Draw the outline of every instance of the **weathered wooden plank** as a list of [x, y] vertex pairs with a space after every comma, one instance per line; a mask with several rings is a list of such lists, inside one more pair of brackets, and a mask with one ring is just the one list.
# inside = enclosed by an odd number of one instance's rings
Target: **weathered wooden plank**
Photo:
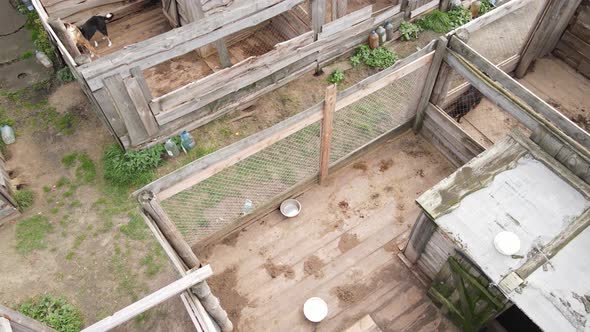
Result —
[[125, 86], [130, 98], [133, 103], [141, 121], [148, 135], [151, 136], [156, 135], [159, 131], [159, 127], [152, 113], [148, 104], [148, 100], [146, 99], [138, 82], [136, 78], [130, 77], [125, 80]]
[[372, 5], [364, 7], [350, 14], [341, 17], [331, 22], [324, 24], [321, 29], [318, 39], [322, 39], [348, 28], [368, 19], [372, 16], [373, 9]]
[[[387, 21], [392, 19], [395, 15], [399, 14], [401, 10], [401, 5], [395, 5], [397, 6], [393, 6], [390, 8], [386, 9], [375, 16], [375, 23], [380, 24]], [[396, 29], [398, 28], [394, 26], [395, 30]]]
[[421, 212], [412, 228], [408, 242], [404, 250], [404, 254], [407, 259], [413, 264], [415, 264], [424, 250], [427, 244], [437, 227], [435, 223], [428, 218], [425, 213]]
[[348, 11], [348, 0], [337, 0], [337, 9], [336, 14], [337, 12], [337, 18], [340, 18], [346, 15]]
[[115, 74], [128, 75], [129, 67], [139, 66], [142, 70], [181, 55], [246, 28], [254, 26], [290, 9], [304, 1], [302, 0], [286, 0], [275, 4], [278, 0], [262, 0], [254, 2], [249, 2], [236, 7], [232, 10], [214, 15], [135, 44], [130, 45], [118, 51], [101, 58], [91, 63], [80, 67], [80, 71], [87, 80], [93, 91], [99, 88], [103, 77]]
[[229, 52], [223, 38], [214, 42], [215, 48], [216, 48], [220, 63], [222, 67], [223, 68], [227, 68], [232, 66], [233, 65], [230, 58]]
[[0, 317], [6, 318], [10, 321], [13, 326], [16, 325], [23, 330], [27, 331], [44, 332], [55, 332], [55, 330], [43, 324], [38, 321], [28, 317], [25, 315], [2, 305], [0, 305]]
[[109, 330], [122, 324], [165, 301], [177, 295], [213, 275], [210, 265], [206, 265], [190, 272], [185, 276], [132, 304], [118, 311], [112, 315], [101, 320], [83, 329], [82, 332], [100, 332]]
[[100, 107], [100, 112], [102, 112], [109, 123], [115, 134], [119, 137], [125, 136], [127, 134], [127, 130], [124, 123], [116, 109], [114, 102], [111, 97], [106, 88], [102, 88], [92, 93], [97, 102]]
[[424, 114], [431, 98], [434, 86], [443, 61], [444, 54], [447, 48], [448, 40], [441, 36], [437, 41], [435, 54], [429, 69], [423, 89], [420, 98], [417, 109], [416, 117], [416, 121], [414, 125], [414, 130], [419, 131], [422, 125]]
[[466, 59], [474, 64], [483, 72], [506, 88], [513, 94], [531, 107], [535, 111], [553, 123], [566, 134], [571, 137], [587, 149], [590, 150], [590, 135], [583, 129], [578, 126], [569, 119], [525, 87], [510, 77], [510, 76], [490, 62], [456, 37], [452, 37], [450, 44], [452, 49], [460, 54]]
[[326, 0], [310, 0], [311, 5], [312, 23], [312, 29], [314, 32], [314, 40], [318, 40], [318, 34], [320, 33], [325, 21]]
[[423, 14], [435, 9], [439, 7], [439, 0], [435, 0], [430, 2], [411, 11], [410, 16], [413, 19]]
[[561, 41], [570, 45], [578, 52], [581, 54], [590, 61], [590, 40], [585, 41], [579, 38], [570, 32], [569, 31], [565, 31], [562, 37]]
[[132, 145], [136, 145], [139, 144], [148, 138], [148, 134], [141, 120], [133, 102], [128, 93], [122, 77], [121, 75], [118, 74], [104, 78], [104, 86], [110, 97], [113, 101], [117, 112], [123, 121], [129, 135]]
[[319, 176], [319, 181], [320, 185], [323, 185], [328, 175], [328, 171], [330, 162], [330, 150], [332, 138], [333, 121], [336, 103], [337, 88], [336, 85], [332, 85], [326, 88], [321, 129], [320, 161]]
[[528, 40], [524, 50], [519, 64], [516, 70], [516, 77], [523, 78], [531, 63], [540, 56], [544, 56], [554, 49], [565, 29], [581, 0], [562, 1], [558, 0], [548, 0], [547, 3], [538, 20], [533, 33]]
[[273, 50], [263, 56], [250, 58], [245, 60], [231, 68], [225, 69], [173, 91], [156, 99], [151, 103], [158, 104], [162, 112], [155, 117], [160, 125], [166, 124], [231, 93], [239, 90], [315, 52], [315, 50], [306, 50], [302, 48], [312, 41], [312, 31], [306, 34], [285, 43], [278, 44]]
[[[153, 99], [153, 97], [150, 90], [142, 70], [138, 66], [131, 68], [130, 72], [133, 78], [134, 77], [135, 78], [140, 87], [145, 99], [149, 101]], [[172, 0], [173, 3], [176, 0]]]

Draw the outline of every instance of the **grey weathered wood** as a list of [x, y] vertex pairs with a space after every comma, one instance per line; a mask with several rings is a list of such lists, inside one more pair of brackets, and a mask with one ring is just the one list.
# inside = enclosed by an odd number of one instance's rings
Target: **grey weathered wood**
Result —
[[127, 130], [124, 123], [119, 114], [116, 108], [113, 100], [108, 92], [106, 88], [102, 88], [94, 92], [90, 92], [91, 98], [95, 98], [98, 105], [97, 107], [100, 107], [100, 111], [106, 119], [109, 125], [113, 131], [116, 136], [121, 137], [127, 135]]
[[148, 100], [146, 99], [144, 94], [138, 81], [135, 77], [130, 77], [125, 80], [125, 85], [128, 94], [143, 125], [146, 131], [148, 136], [152, 136], [156, 135], [159, 131], [159, 127], [152, 113], [148, 104]]
[[410, 19], [411, 11], [411, 5], [410, 0], [401, 0], [400, 4], [401, 8], [400, 9], [402, 10], [400, 11], [404, 13], [404, 18], [405, 20], [409, 20]]
[[[145, 212], [149, 215], [185, 265], [190, 269], [201, 267], [201, 263], [194, 253], [160, 205], [158, 200], [152, 192], [148, 191], [142, 191], [138, 199]], [[219, 300], [212, 294], [210, 289], [206, 282], [201, 282], [192, 288], [193, 293], [198, 297], [207, 311], [220, 327], [222, 331], [233, 331], [233, 325], [224, 309], [220, 305]]]
[[452, 71], [451, 67], [443, 61], [436, 79], [431, 96], [430, 102], [435, 105], [442, 106], [446, 97], [447, 97], [449, 88]]
[[417, 262], [425, 248], [432, 235], [437, 227], [435, 223], [429, 219], [425, 213], [421, 212], [412, 228], [409, 238], [408, 242], [404, 249], [404, 254], [407, 259], [413, 264]]
[[337, 17], [339, 18], [344, 16], [347, 15], [348, 9], [348, 0], [337, 0]]
[[590, 183], [590, 156], [582, 151], [568, 144], [548, 130], [540, 130], [531, 134], [531, 139], [545, 151], [568, 168], [572, 172], [581, 179], [583, 179], [586, 183]]
[[444, 11], [448, 11], [450, 6], [450, 0], [441, 0], [440, 3], [439, 10]]
[[148, 134], [144, 125], [141, 120], [133, 102], [128, 93], [122, 77], [121, 75], [118, 74], [104, 78], [104, 86], [113, 101], [117, 111], [123, 121], [129, 135], [132, 144], [136, 145], [141, 143], [148, 138]]
[[410, 16], [411, 20], [430, 11], [438, 8], [439, 6], [439, 0], [435, 0], [430, 2], [411, 11]]
[[[144, 96], [146, 100], [150, 101], [154, 98], [153, 97], [150, 90], [142, 70], [137, 66], [132, 68], [131, 68], [130, 72], [132, 77], [134, 77], [139, 85]], [[175, 2], [175, 0], [172, 1]]]
[[310, 0], [311, 4], [312, 22], [312, 28], [314, 32], [314, 40], [318, 40], [318, 34], [320, 33], [325, 21], [326, 0]]
[[525, 75], [531, 63], [536, 59], [547, 54], [553, 50], [567, 26], [570, 20], [581, 1], [582, 0], [559, 1], [561, 0], [548, 0], [548, 1], [537, 22], [534, 32], [528, 40], [524, 50], [519, 64], [516, 70], [516, 77], [521, 78]]
[[156, 118], [159, 124], [162, 125], [179, 118], [216, 100], [251, 84], [271, 74], [276, 71], [289, 65], [306, 56], [315, 52], [315, 50], [304, 50], [302, 46], [309, 45], [312, 41], [312, 31], [284, 43], [278, 44], [274, 49], [263, 56], [249, 58], [229, 68], [222, 70], [197, 81], [191, 83], [153, 100], [151, 104], [159, 104], [158, 108], [163, 111]]
[[209, 265], [205, 265], [190, 272], [185, 276], [132, 304], [118, 311], [112, 315], [101, 320], [83, 329], [82, 332], [100, 332], [109, 330], [122, 324], [167, 300], [177, 295], [210, 277], [214, 273]]
[[452, 49], [460, 54], [467, 60], [471, 62], [492, 79], [498, 82], [513, 94], [531, 107], [535, 111], [553, 123], [566, 134], [571, 137], [587, 149], [590, 150], [590, 135], [583, 129], [578, 126], [550, 105], [530, 91], [492, 63], [463, 42], [453, 36], [450, 43]]
[[317, 38], [320, 39], [325, 38], [350, 27], [368, 19], [372, 16], [373, 10], [373, 6], [371, 5], [365, 7], [350, 14], [341, 17], [331, 22], [327, 23], [322, 26], [320, 36]]
[[276, 4], [277, 0], [263, 0], [254, 2], [248, 2], [229, 11], [222, 12], [143, 41], [128, 46], [118, 51], [98, 59], [92, 63], [81, 66], [80, 71], [87, 80], [92, 90], [100, 88], [103, 77], [118, 74], [127, 76], [131, 67], [138, 66], [143, 70], [206, 45], [239, 31], [256, 25], [290, 9], [304, 1], [302, 0], [285, 0]]
[[220, 63], [222, 68], [227, 68], [232, 66], [233, 65], [230, 58], [229, 52], [225, 43], [223, 39], [220, 39], [216, 41], [215, 40], [214, 44], [217, 51]]
[[321, 126], [320, 162], [319, 173], [319, 181], [320, 185], [323, 185], [328, 175], [328, 171], [330, 163], [330, 150], [332, 138], [333, 121], [336, 103], [337, 87], [336, 85], [332, 85], [326, 88], [324, 105], [323, 106], [323, 114]]
[[416, 121], [414, 125], [414, 130], [418, 132], [421, 128], [425, 111], [428, 106], [439, 71], [443, 61], [444, 55], [446, 52], [448, 41], [445, 37], [440, 37], [437, 39], [436, 50], [432, 62], [430, 66], [417, 108]]
[[8, 319], [5, 318], [0, 316], [0, 332], [13, 332], [12, 328]]
[[[378, 13], [375, 17], [374, 22], [377, 24], [383, 24], [384, 22], [393, 20], [394, 16], [395, 16], [400, 13], [401, 9], [401, 5], [397, 5], [386, 9]], [[394, 25], [394, 29], [397, 29], [397, 26]], [[400, 15], [400, 23], [402, 18]], [[394, 21], [390, 23], [394, 24]]]
[[55, 330], [43, 324], [38, 321], [28, 317], [25, 315], [2, 305], [0, 305], [0, 316], [8, 319], [11, 323], [11, 325], [15, 331], [49, 332], [55, 332]]

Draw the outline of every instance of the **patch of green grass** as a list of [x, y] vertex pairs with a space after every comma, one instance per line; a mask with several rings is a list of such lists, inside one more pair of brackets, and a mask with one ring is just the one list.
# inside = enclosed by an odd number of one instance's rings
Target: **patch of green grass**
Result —
[[340, 69], [336, 69], [328, 76], [327, 81], [332, 84], [337, 84], [337, 85], [343, 82], [345, 78], [345, 76], [344, 72]]
[[33, 205], [34, 201], [34, 193], [30, 190], [28, 190], [24, 189], [26, 190], [17, 190], [17, 191], [13, 193], [13, 199], [16, 201], [17, 205], [21, 211], [29, 208]]
[[5, 108], [0, 106], [0, 127], [6, 125], [13, 127], [14, 127], [16, 123], [14, 119], [13, 119], [7, 114], [8, 112], [9, 111]]
[[41, 81], [37, 82], [35, 82], [30, 88], [34, 91], [47, 91], [50, 89], [51, 85], [51, 80], [49, 79]]
[[135, 240], [144, 240], [146, 237], [147, 229], [145, 224], [142, 219], [137, 213], [131, 212], [129, 215], [130, 221], [126, 224], [119, 227], [120, 231], [128, 237]]
[[78, 159], [79, 164], [76, 170], [76, 175], [78, 179], [85, 183], [89, 183], [93, 182], [96, 178], [96, 167], [94, 163], [90, 157], [86, 154], [79, 154], [77, 159]]
[[72, 201], [69, 205], [69, 207], [74, 208], [82, 206], [82, 204], [79, 200], [76, 200]]
[[165, 260], [165, 255], [162, 249], [158, 244], [154, 244], [150, 250], [140, 261], [141, 266], [145, 267], [145, 273], [148, 277], [152, 277], [158, 274], [162, 270]]
[[354, 54], [350, 59], [350, 61], [353, 66], [357, 66], [363, 63], [370, 67], [382, 69], [389, 67], [395, 63], [398, 58], [397, 54], [384, 47], [379, 47], [372, 50], [367, 44], [363, 44], [356, 49]]
[[72, 250], [74, 250], [78, 248], [83, 242], [86, 238], [88, 236], [84, 233], [80, 234], [75, 238]]
[[34, 51], [26, 51], [22, 53], [20, 57], [22, 61], [23, 60], [26, 60], [31, 58], [36, 55]]
[[16, 237], [17, 241], [16, 248], [18, 252], [25, 255], [30, 253], [35, 250], [44, 249], [47, 247], [46, 236], [53, 228], [46, 217], [42, 215], [37, 215], [18, 222], [16, 226]]
[[44, 185], [43, 190], [45, 193], [49, 193], [51, 191], [51, 187], [47, 186], [45, 186]]
[[71, 190], [67, 190], [69, 191], [64, 192], [62, 196], [65, 198], [67, 198], [73, 196], [74, 192]]
[[55, 127], [57, 128], [59, 132], [65, 135], [71, 135], [75, 132], [75, 128], [76, 118], [74, 114], [69, 112], [58, 117], [55, 123]]
[[424, 17], [416, 21], [416, 23], [421, 29], [434, 31], [438, 33], [446, 33], [463, 25], [471, 20], [471, 14], [469, 10], [462, 6], [457, 6], [447, 12], [443, 12], [439, 10], [435, 10], [428, 14]]
[[57, 78], [62, 82], [70, 82], [75, 80], [75, 78], [71, 71], [70, 70], [67, 66], [63, 68], [58, 70], [56, 73]]
[[195, 147], [195, 148], [188, 152], [188, 156], [184, 161], [185, 165], [204, 156], [216, 151], [217, 149], [216, 147], [211, 145], [207, 146], [201, 146], [199, 145]]
[[59, 209], [58, 207], [54, 207], [50, 209], [50, 213], [52, 214], [56, 214], [59, 213]]
[[32, 299], [22, 304], [18, 307], [18, 311], [51, 327], [60, 332], [77, 332], [81, 330], [83, 323], [81, 312], [76, 307], [69, 303], [63, 298], [48, 294], [38, 298]]
[[64, 177], [62, 177], [57, 181], [56, 186], [58, 188], [60, 188], [66, 185], [69, 185], [71, 182], [68, 178]]
[[103, 156], [104, 176], [106, 181], [113, 186], [125, 187], [142, 185], [151, 181], [155, 174], [155, 169], [163, 163], [162, 156], [165, 150], [161, 143], [155, 146], [141, 151], [131, 151], [125, 152], [117, 145], [110, 145], [105, 151]]
[[494, 9], [494, 6], [487, 0], [482, 0], [481, 3], [479, 14], [479, 16], [483, 15], [488, 12]]
[[75, 255], [75, 252], [71, 251], [70, 251], [66, 254], [65, 259], [68, 260], [72, 260]]
[[46, 200], [48, 204], [50, 204], [54, 202], [56, 200], [52, 197], [48, 197], [50, 198], [46, 198], [48, 199]]
[[78, 153], [77, 152], [73, 152], [63, 157], [61, 161], [64, 166], [68, 168], [72, 167], [76, 162], [78, 157]]
[[147, 287], [141, 283], [136, 272], [130, 268], [129, 255], [129, 250], [123, 252], [119, 245], [115, 244], [114, 253], [110, 260], [111, 270], [118, 283], [118, 290], [121, 294], [129, 296], [135, 302], [138, 298], [138, 294]]
[[230, 128], [228, 127], [224, 127], [220, 129], [219, 132], [223, 137], [227, 138], [231, 136], [232, 136], [232, 132]]
[[413, 40], [417, 39], [419, 34], [422, 30], [420, 26], [416, 24], [410, 22], [404, 21], [402, 21], [400, 25], [399, 29], [401, 36], [401, 40], [406, 41]]

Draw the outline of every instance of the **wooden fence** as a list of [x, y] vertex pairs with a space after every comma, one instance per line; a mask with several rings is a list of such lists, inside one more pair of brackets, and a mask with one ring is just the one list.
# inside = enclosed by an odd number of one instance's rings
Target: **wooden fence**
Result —
[[[228, 6], [212, 9], [199, 1], [191, 2], [196, 8], [185, 11], [192, 13], [184, 24], [181, 18], [171, 16], [175, 5], [181, 17], [180, 3], [167, 2], [163, 4], [165, 14], [173, 26], [181, 26], [155, 37], [136, 43], [89, 63], [78, 65], [84, 61], [70, 41], [65, 40], [61, 22], [52, 22], [39, 0], [33, 0], [44, 25], [103, 121], [107, 127], [125, 148], [141, 148], [161, 141], [183, 130], [192, 130], [238, 108], [243, 107], [265, 93], [271, 91], [308, 72], [320, 68], [364, 42], [372, 29], [390, 20], [396, 29], [404, 18], [413, 19], [439, 6], [439, 0], [418, 0], [402, 1], [401, 4], [375, 11], [369, 6], [348, 14], [342, 12], [326, 23], [327, 0], [279, 0], [237, 1]], [[296, 9], [306, 12], [310, 19], [310, 32], [303, 32], [291, 39], [278, 44], [269, 52], [260, 56], [251, 57], [233, 65], [225, 61], [226, 68], [158, 97], [153, 97], [142, 71], [194, 50], [202, 51], [209, 47], [216, 47], [222, 66], [226, 48], [223, 39], [271, 19], [278, 19]], [[341, 5], [347, 1], [337, 1]]]

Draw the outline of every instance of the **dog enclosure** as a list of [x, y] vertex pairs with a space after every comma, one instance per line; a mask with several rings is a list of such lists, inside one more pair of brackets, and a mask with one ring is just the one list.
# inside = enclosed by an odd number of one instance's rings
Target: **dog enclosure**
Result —
[[[192, 130], [233, 110], [245, 107], [262, 95], [310, 71], [316, 70], [355, 48], [366, 39], [371, 30], [387, 21], [392, 21], [396, 30], [403, 18], [412, 19], [440, 6], [438, 0], [387, 1], [275, 0], [219, 2], [162, 1], [161, 7], [133, 2], [136, 11], [127, 15], [114, 9], [114, 21], [107, 24], [114, 44], [111, 48], [100, 46], [97, 59], [80, 56], [78, 50], [61, 30], [63, 24], [54, 16], [56, 8], [49, 3], [44, 4], [34, 1], [46, 28], [57, 43], [60, 51], [108, 128], [125, 148], [141, 148], [160, 141], [183, 130]], [[98, 13], [98, 7], [83, 13]], [[63, 20], [81, 21], [68, 16]]]
[[[191, 247], [198, 253], [205, 247], [235, 234], [277, 207], [281, 201], [305, 191], [316, 182], [324, 183], [328, 175], [370, 150], [414, 127], [457, 167], [464, 164], [486, 149], [473, 138], [445, 111], [463, 96], [478, 96], [479, 102], [490, 102], [509, 114], [530, 131], [532, 140], [577, 176], [588, 182], [590, 136], [586, 132], [506, 74], [528, 64], [522, 61], [543, 54], [537, 45], [541, 37], [539, 33], [549, 26], [547, 12], [559, 3], [550, 0], [541, 3], [528, 0], [513, 0], [429, 45], [385, 70], [339, 93], [332, 88], [327, 90], [325, 101], [274, 126], [204, 157], [150, 184], [137, 192], [146, 215], [180, 256], [193, 254]], [[410, 261], [425, 265], [429, 257], [420, 255], [424, 250], [424, 236], [429, 236], [428, 230], [414, 229], [404, 253]], [[561, 36], [566, 24], [556, 28], [542, 38]], [[525, 19], [527, 24], [516, 23], [517, 29], [504, 29], [499, 37], [497, 29]], [[569, 7], [559, 11], [567, 16]]]

